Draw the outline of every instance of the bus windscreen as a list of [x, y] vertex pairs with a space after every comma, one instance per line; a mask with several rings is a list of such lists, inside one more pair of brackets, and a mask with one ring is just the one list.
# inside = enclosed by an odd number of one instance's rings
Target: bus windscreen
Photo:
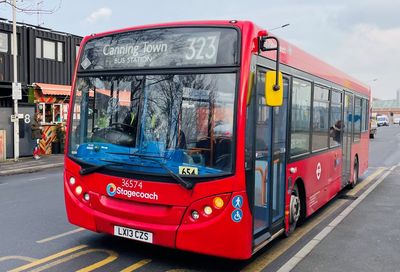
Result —
[[236, 29], [230, 28], [191, 27], [151, 29], [119, 33], [90, 40], [85, 44], [78, 68], [80, 72], [102, 70], [128, 69], [147, 68], [195, 67], [200, 66], [230, 66], [238, 64], [238, 33]]

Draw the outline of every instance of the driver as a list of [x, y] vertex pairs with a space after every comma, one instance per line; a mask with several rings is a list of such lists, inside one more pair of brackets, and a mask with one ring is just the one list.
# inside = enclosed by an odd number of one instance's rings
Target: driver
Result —
[[127, 133], [133, 136], [133, 138], [136, 138], [137, 128], [138, 119], [134, 111], [129, 111], [123, 121], [123, 125], [124, 124], [127, 126], [123, 126], [123, 130]]

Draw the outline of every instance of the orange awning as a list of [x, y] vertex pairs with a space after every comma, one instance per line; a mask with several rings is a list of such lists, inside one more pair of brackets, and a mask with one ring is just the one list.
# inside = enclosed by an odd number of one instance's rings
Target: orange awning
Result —
[[55, 95], [70, 96], [71, 88], [71, 86], [69, 85], [60, 85], [54, 84], [36, 83], [31, 84], [36, 88], [40, 88], [41, 90], [44, 95]]

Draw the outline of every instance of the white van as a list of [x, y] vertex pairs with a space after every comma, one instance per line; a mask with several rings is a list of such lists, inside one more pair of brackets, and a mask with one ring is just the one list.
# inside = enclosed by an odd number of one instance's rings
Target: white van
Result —
[[385, 115], [379, 115], [381, 116], [377, 116], [377, 123], [378, 127], [381, 126], [389, 126], [389, 118]]

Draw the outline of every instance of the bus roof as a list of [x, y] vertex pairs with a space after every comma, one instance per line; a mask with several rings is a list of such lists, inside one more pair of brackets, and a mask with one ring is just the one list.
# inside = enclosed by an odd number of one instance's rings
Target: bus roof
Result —
[[[280, 62], [308, 73], [327, 80], [335, 83], [344, 87], [358, 92], [365, 95], [370, 96], [370, 90], [369, 86], [368, 86], [349, 75], [316, 57], [282, 39], [279, 39], [280, 41], [281, 52], [280, 57]], [[268, 54], [269, 58], [272, 55]]]
[[[284, 40], [279, 38], [281, 47], [280, 62], [287, 65], [321, 78], [335, 83], [344, 87], [358, 92], [366, 96], [370, 96], [370, 88], [364, 84], [347, 74], [321, 60], [292, 44]], [[266, 30], [256, 25], [252, 22], [248, 21], [226, 20], [213, 20], [211, 21], [195, 21], [175, 22], [159, 24], [153, 24], [141, 26], [130, 27], [117, 30], [94, 34], [85, 37], [82, 44], [86, 43], [88, 39], [100, 37], [122, 32], [133, 31], [141, 29], [162, 28], [166, 27], [201, 26], [231, 26], [238, 27], [243, 33], [245, 32], [250, 33], [251, 37], [243, 37], [245, 38], [249, 38], [249, 44], [252, 44], [254, 39], [258, 37], [259, 33]], [[272, 59], [275, 59], [275, 52], [262, 53], [265, 56]], [[253, 46], [252, 50], [257, 51], [258, 49]]]

